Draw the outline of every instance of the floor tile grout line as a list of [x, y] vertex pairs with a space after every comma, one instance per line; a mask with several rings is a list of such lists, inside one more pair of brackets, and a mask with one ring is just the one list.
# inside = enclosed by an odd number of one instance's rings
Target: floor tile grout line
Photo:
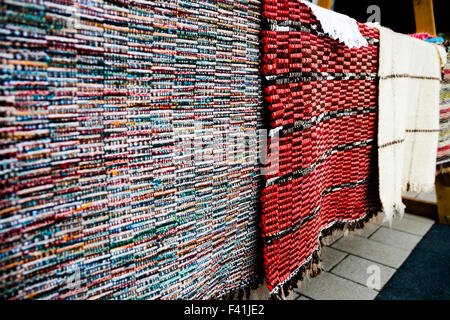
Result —
[[[409, 232], [407, 232], [403, 230], [393, 229], [395, 228], [390, 228], [387, 226], [379, 226], [379, 229], [378, 227], [377, 231], [381, 229], [382, 228], [389, 230], [392, 230], [397, 232], [404, 233], [409, 235], [413, 235], [418, 237], [423, 238], [424, 235], [421, 235], [413, 234]], [[371, 236], [367, 238], [373, 240], [372, 236], [376, 233], [374, 231], [374, 233], [370, 235]]]
[[434, 222], [432, 223], [436, 222], [432, 219], [429, 219], [425, 217], [408, 213], [410, 215], [416, 216], [418, 217], [414, 218], [408, 216], [404, 216], [400, 219], [405, 219], [414, 221], [419, 222], [423, 222], [425, 221], [421, 221], [420, 218], [422, 218], [427, 221]]
[[367, 238], [369, 238], [381, 228], [383, 226], [376, 225], [379, 227], [375, 229], [377, 230], [374, 230], [370, 235], [369, 234]]
[[[394, 219], [400, 221], [404, 219], [411, 220], [409, 221], [414, 221], [418, 222], [425, 223], [425, 221], [433, 222], [434, 225], [435, 221], [433, 219], [425, 217], [418, 215], [413, 214], [405, 212], [406, 213], [409, 215], [415, 216], [417, 217], [412, 217], [406, 216], [404, 215], [401, 219], [397, 217], [398, 218], [393, 218], [393, 220], [394, 222]], [[375, 224], [380, 225], [379, 223], [375, 222], [374, 222]]]
[[371, 290], [377, 292], [378, 292], [378, 290], [369, 288], [369, 287], [366, 286], [368, 285], [364, 285], [352, 279], [347, 278], [347, 277], [330, 272], [332, 274], [343, 279], [354, 283]]
[[[350, 256], [354, 256], [367, 261], [375, 263], [393, 270], [395, 271], [391, 277], [392, 278], [401, 266], [402, 265], [404, 261], [402, 263], [397, 269], [397, 267], [390, 266], [380, 262], [360, 256], [359, 255], [347, 252], [341, 249], [336, 248], [332, 247], [332, 248], [345, 254], [345, 256], [334, 266], [328, 271], [324, 270], [326, 272], [343, 279], [364, 287], [364, 285], [360, 283], [346, 277], [337, 274], [332, 271], [347, 258]], [[366, 285], [365, 287], [375, 292], [376, 294], [374, 298], [371, 300], [374, 300], [378, 295], [387, 283], [387, 282], [379, 290], [368, 288]], [[410, 250], [400, 249], [404, 251], [408, 251], [408, 256], [404, 259], [406, 260], [409, 256], [411, 254], [412, 250]], [[312, 298], [302, 293], [298, 292], [296, 292], [300, 294], [299, 298], [302, 295], [313, 300]], [[379, 241], [374, 240], [373, 241], [377, 242]], [[379, 242], [379, 243], [383, 244], [384, 243]]]
[[[358, 236], [359, 238], [363, 238], [373, 240], [371, 237], [381, 228], [386, 228], [384, 229], [392, 230], [405, 233], [411, 235], [417, 236], [423, 238], [428, 231], [434, 223], [430, 225], [430, 226], [428, 230], [423, 235], [407, 231], [393, 227], [390, 227], [383, 224], [379, 224], [375, 223], [376, 226], [377, 224], [377, 227], [371, 234], [366, 237], [359, 234], [350, 234], [350, 236]], [[343, 237], [348, 238], [348, 236], [343, 236], [343, 235], [328, 245], [329, 246], [333, 245], [335, 243]], [[421, 223], [421, 221], [416, 220], [409, 218], [405, 217], [402, 219], [408, 219], [408, 220], [417, 222]], [[382, 242], [376, 241], [380, 243]]]
[[[332, 248], [342, 252], [367, 260], [381, 265], [393, 269], [397, 270], [401, 265], [399, 267], [395, 267], [387, 265], [388, 264], [383, 263], [370, 259], [366, 258], [356, 254], [345, 251], [341, 249], [335, 248], [334, 247]], [[409, 256], [411, 254], [412, 250], [410, 250], [408, 256], [404, 259], [406, 260]], [[406, 250], [401, 249], [399, 250], [407, 251], [409, 250]], [[397, 247], [396, 249], [398, 249]], [[403, 265], [403, 262], [402, 263]]]
[[403, 219], [414, 220], [414, 221], [426, 223], [427, 222], [433, 222], [433, 225], [436, 221], [434, 219], [423, 216], [410, 213], [405, 213], [405, 216], [404, 214]]
[[[347, 278], [343, 276], [337, 274], [333, 272], [334, 269], [348, 257], [352, 256], [352, 255], [354, 256], [370, 262], [374, 262], [373, 261], [365, 258], [359, 257], [356, 255], [350, 254], [348, 254], [340, 261], [331, 269], [328, 272], [345, 279], [355, 282], [354, 280]], [[394, 270], [394, 272], [392, 276], [391, 277], [397, 272], [397, 269], [392, 267], [389, 267], [384, 265], [382, 266], [387, 267]], [[373, 290], [378, 292], [378, 290], [374, 289]], [[380, 289], [381, 292], [381, 290], [384, 286]], [[379, 264], [381, 264], [380, 262]], [[358, 283], [357, 281], [356, 283]]]
[[[415, 248], [421, 241], [435, 223], [434, 221], [430, 224], [420, 220], [408, 217], [403, 217], [403, 219], [416, 222], [428, 227], [425, 233], [419, 234], [382, 224], [375, 223], [376, 228], [371, 233], [366, 236], [362, 236], [361, 234], [350, 234], [353, 236], [357, 236], [358, 238], [367, 239], [378, 244], [389, 246], [402, 251], [407, 254], [403, 262], [397, 267], [392, 266], [378, 261], [355, 254], [333, 246], [341, 239], [349, 238], [343, 235], [340, 235], [331, 243], [326, 246], [344, 254], [342, 258], [340, 258], [336, 264], [328, 270], [323, 269], [323, 271], [343, 280], [348, 281], [362, 287], [364, 287], [372, 291], [375, 295], [372, 299], [374, 301], [389, 281], [403, 264]], [[342, 275], [335, 273], [335, 269], [349, 257], [352, 256], [365, 260], [365, 261], [377, 264], [393, 270], [393, 273], [389, 279], [383, 285], [379, 290], [367, 287], [368, 286]], [[404, 248], [379, 241], [373, 238], [374, 234], [382, 228], [389, 230], [393, 230], [401, 234], [410, 235], [414, 236], [418, 242], [411, 248]], [[296, 300], [303, 296], [308, 299], [315, 300], [309, 296], [299, 291], [302, 289], [300, 287], [297, 292], [298, 295]]]
[[371, 238], [376, 232], [382, 228], [383, 227], [378, 225], [378, 228], [372, 233], [367, 237], [367, 239], [371, 239]]
[[[358, 238], [365, 239], [378, 243], [379, 244], [380, 244], [397, 249], [408, 252], [412, 252], [412, 250], [406, 249], [395, 247], [389, 244], [384, 243], [373, 239], [363, 238], [365, 237], [360, 237]], [[346, 251], [342, 249], [334, 247], [330, 247], [332, 248], [340, 251], [346, 253], [350, 254], [355, 255], [354, 253]]]
[[[404, 219], [418, 222], [425, 223], [428, 221], [429, 222], [435, 222], [433, 219], [418, 215], [413, 215], [415, 214], [408, 213], [408, 215], [411, 215], [415, 217], [405, 216], [404, 214], [402, 218], [401, 218], [397, 216], [392, 219], [394, 220], [400, 221]], [[375, 223], [377, 223], [376, 221]]]
[[327, 245], [329, 247], [333, 244], [335, 243], [345, 235], [341, 234], [335, 239], [335, 240]]
[[[432, 195], [432, 193], [430, 193], [424, 192], [426, 193], [421, 193], [417, 194], [414, 200], [419, 200], [421, 201], [430, 203], [435, 204], [437, 203], [437, 199], [436, 194]], [[434, 196], [433, 200], [428, 199], [430, 195], [432, 197]]]
[[309, 299], [314, 300], [316, 299], [311, 298], [311, 297], [306, 295], [302, 293], [301, 293], [299, 297], [302, 296], [304, 296], [308, 298]]
[[[409, 249], [403, 248], [404, 247], [395, 246], [395, 244], [390, 244], [371, 238], [366, 238], [375, 242], [386, 245], [391, 246], [395, 248], [405, 250], [403, 251], [408, 251], [412, 252], [414, 249], [423, 238], [423, 237], [416, 235], [416, 236], [420, 238], [411, 249], [407, 248]], [[413, 235], [412, 234], [404, 232], [402, 232], [409, 235]]]
[[336, 269], [334, 268], [338, 265], [350, 255], [349, 253], [345, 253], [345, 256], [340, 260], [328, 271], [326, 271], [331, 273], [333, 269]]
[[376, 224], [374, 225], [378, 227], [371, 233], [366, 237], [362, 236], [363, 235], [355, 234], [360, 237], [369, 239], [375, 232], [379, 230], [382, 226]]
[[433, 225], [430, 225], [427, 231], [422, 235], [410, 232], [393, 227], [395, 226], [390, 227], [383, 225], [379, 225], [382, 227], [383, 227], [397, 231], [403, 232], [409, 234], [418, 236], [422, 237], [426, 236], [425, 235], [429, 230], [432, 226]]
[[[351, 253], [349, 254], [360, 258], [363, 259], [367, 260], [374, 263], [379, 264], [386, 267], [397, 270], [401, 265], [399, 267], [395, 267], [390, 265], [370, 259], [364, 257], [353, 253]], [[408, 255], [405, 259], [410, 256], [411, 250]], [[403, 262], [402, 263], [403, 265]]]
[[[373, 301], [378, 294], [378, 293], [379, 292], [375, 290], [363, 285], [363, 284], [357, 282], [351, 279], [349, 279], [345, 277], [341, 276], [331, 272], [326, 272], [333, 275], [346, 281], [352, 282], [353, 283], [364, 288], [366, 288], [377, 293], [373, 299], [372, 299]], [[311, 299], [312, 298], [304, 294], [299, 292], [300, 294]], [[320, 275], [321, 274], [317, 275], [320, 276]]]

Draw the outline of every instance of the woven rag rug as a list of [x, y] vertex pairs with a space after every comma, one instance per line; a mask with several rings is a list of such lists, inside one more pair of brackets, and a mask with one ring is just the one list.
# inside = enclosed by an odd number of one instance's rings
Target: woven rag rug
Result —
[[441, 58], [442, 74], [440, 97], [440, 128], [436, 163], [437, 167], [436, 174], [444, 174], [450, 172], [449, 166], [450, 162], [450, 57], [448, 41], [444, 41], [443, 37], [436, 37], [426, 33], [416, 33], [410, 35], [410, 36], [432, 43], [439, 44], [438, 49], [440, 49]]
[[439, 128], [439, 92], [441, 76], [440, 67], [440, 51], [436, 45], [405, 35], [399, 34], [378, 25], [380, 32], [379, 95], [378, 147], [379, 177], [379, 188], [381, 205], [385, 214], [385, 220], [390, 221], [395, 214], [402, 215], [404, 211], [404, 206], [401, 201], [402, 190], [416, 192], [426, 191], [434, 186]]
[[268, 149], [268, 163], [278, 157], [279, 164], [266, 174], [262, 198], [262, 228], [264, 248], [264, 263], [267, 284], [273, 298], [283, 298], [305, 275], [318, 274], [319, 254], [322, 237], [329, 235], [336, 229], [346, 227], [350, 230], [361, 227], [378, 211], [376, 151], [377, 105], [378, 30], [358, 23], [358, 30], [367, 42], [366, 46], [350, 48], [343, 43], [328, 36], [308, 6], [296, 0], [266, 0], [263, 9], [263, 56], [264, 92], [265, 106], [270, 116], [271, 138]]
[[440, 101], [440, 127], [438, 147], [437, 156], [437, 160], [438, 172], [443, 173], [450, 173], [450, 57], [449, 46], [447, 46], [447, 56], [446, 65], [444, 69], [444, 76], [441, 82]]
[[[6, 0], [1, 2], [0, 33], [1, 74], [0, 83], [1, 142], [0, 165], [0, 297], [10, 299], [32, 298], [47, 299], [204, 299], [218, 297], [247, 287], [258, 280], [255, 264], [259, 251], [256, 246], [259, 237], [257, 199], [258, 185], [255, 149], [246, 148], [248, 135], [262, 125], [262, 101], [259, 74], [259, 48], [260, 0], [183, 1], [61, 0]], [[222, 157], [231, 149], [248, 150], [237, 157]], [[225, 140], [231, 130], [234, 138]]]
[[449, 100], [450, 96], [449, 92], [450, 90], [449, 86], [450, 72], [450, 56], [448, 50], [448, 42], [441, 37], [436, 37], [426, 33], [417, 33], [409, 35], [427, 42], [437, 44], [441, 55], [442, 77], [440, 95], [440, 122], [439, 129], [440, 127], [438, 146], [436, 164], [437, 167], [436, 174], [444, 174], [450, 172], [449, 166], [450, 158], [450, 137], [449, 139], [450, 131], [450, 109]]

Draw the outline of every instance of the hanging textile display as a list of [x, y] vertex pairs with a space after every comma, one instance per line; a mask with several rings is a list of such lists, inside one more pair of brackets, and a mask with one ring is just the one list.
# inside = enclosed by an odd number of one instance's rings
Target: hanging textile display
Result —
[[336, 228], [359, 228], [375, 214], [378, 207], [376, 153], [377, 97], [378, 30], [358, 23], [357, 30], [368, 45], [350, 47], [323, 32], [321, 24], [311, 11], [310, 7], [297, 0], [265, 0], [263, 12], [263, 21], [266, 25], [262, 30], [264, 94], [267, 111], [270, 115], [271, 138], [268, 150], [272, 150], [268, 158], [279, 157], [279, 167], [266, 175], [262, 198], [262, 226], [266, 280], [272, 296], [277, 298], [287, 294], [305, 274], [318, 274], [320, 238], [331, 234]]
[[437, 174], [442, 173], [446, 173], [449, 171], [448, 166], [448, 162], [450, 162], [450, 105], [449, 101], [450, 95], [449, 93], [450, 89], [449, 83], [450, 75], [450, 58], [448, 50], [448, 45], [445, 44], [443, 37], [436, 37], [426, 33], [416, 33], [409, 36], [440, 45], [437, 47], [440, 52], [441, 57], [442, 75], [440, 95], [440, 128], [436, 163], [437, 167]]
[[379, 92], [378, 137], [379, 187], [381, 205], [385, 214], [385, 220], [391, 221], [395, 213], [402, 215], [404, 211], [404, 206], [401, 200], [402, 191], [422, 192], [433, 188], [435, 175], [437, 146], [439, 130], [439, 109], [440, 65], [440, 52], [437, 46], [409, 36], [396, 33], [389, 29], [377, 25], [380, 31]]
[[446, 50], [447, 55], [446, 64], [444, 70], [443, 80], [441, 81], [440, 102], [440, 127], [438, 147], [437, 156], [437, 160], [438, 172], [446, 173], [450, 171], [449, 167], [450, 159], [450, 55], [449, 48], [447, 45]]
[[[258, 181], [255, 148], [248, 148], [248, 136], [262, 126], [259, 68], [260, 1], [256, 0], [210, 2], [202, 1], [49, 0], [1, 2], [0, 38], [1, 72], [1, 127], [0, 276], [0, 297], [11, 299], [31, 298], [48, 299], [204, 299], [218, 297], [247, 287], [260, 280], [255, 266], [258, 253]], [[227, 155], [235, 149], [243, 151], [236, 156]]]

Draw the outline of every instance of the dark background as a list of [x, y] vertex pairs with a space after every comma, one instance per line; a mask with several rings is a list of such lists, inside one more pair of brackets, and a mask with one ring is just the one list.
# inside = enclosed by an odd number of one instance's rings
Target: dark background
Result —
[[[334, 0], [334, 11], [345, 14], [356, 19], [358, 22], [366, 22], [368, 17], [372, 14], [366, 14], [367, 7], [371, 5], [378, 5], [381, 10], [381, 25], [388, 27], [397, 32], [410, 34], [411, 33], [415, 33], [415, 23], [413, 5], [413, 0]], [[434, 0], [434, 13], [437, 33], [449, 33], [450, 29], [449, 27], [450, 13], [449, 8], [450, 0]]]

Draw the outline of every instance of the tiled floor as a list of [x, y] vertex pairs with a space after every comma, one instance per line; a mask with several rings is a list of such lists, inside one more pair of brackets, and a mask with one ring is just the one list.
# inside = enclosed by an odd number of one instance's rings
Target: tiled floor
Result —
[[371, 223], [366, 230], [359, 235], [337, 236], [329, 246], [323, 248], [322, 255], [324, 271], [315, 278], [304, 281], [294, 294], [293, 298], [301, 300], [314, 299], [328, 299], [332, 300], [349, 299], [363, 299], [367, 300], [374, 299], [382, 288], [406, 259], [413, 249], [433, 224], [433, 220], [410, 214], [406, 214], [402, 220], [394, 220], [391, 228], [386, 224]]
[[432, 203], [436, 203], [437, 199], [436, 198], [436, 193], [434, 187], [431, 191], [427, 192], [416, 193], [408, 192], [403, 193], [403, 197], [420, 201], [428, 202]]

